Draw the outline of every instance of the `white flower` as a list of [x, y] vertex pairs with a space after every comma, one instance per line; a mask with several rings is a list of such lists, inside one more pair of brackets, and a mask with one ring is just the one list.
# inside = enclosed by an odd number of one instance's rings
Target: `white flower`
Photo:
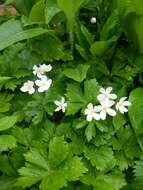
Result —
[[103, 121], [104, 119], [105, 121], [107, 114], [111, 116], [115, 116], [116, 114], [115, 109], [114, 111], [111, 107], [116, 103], [113, 101], [106, 100], [106, 101], [99, 102], [102, 104], [98, 106], [98, 110], [100, 113], [100, 117]]
[[90, 21], [93, 25], [94, 24], [96, 23], [96, 17], [92, 17]]
[[60, 101], [55, 100], [57, 101], [54, 101], [54, 103], [58, 106], [55, 110], [55, 112], [62, 110], [62, 112], [65, 112], [65, 108], [67, 107], [67, 103], [65, 102], [65, 98], [63, 97], [62, 96]]
[[89, 121], [89, 122], [93, 120], [91, 119], [100, 120], [100, 115], [97, 113], [96, 112], [98, 111], [98, 107], [96, 105], [94, 108], [92, 103], [90, 103], [87, 105], [87, 109], [85, 109], [85, 115], [87, 115], [87, 121]]
[[102, 101], [111, 100], [109, 99], [113, 100], [117, 98], [117, 95], [115, 94], [111, 94], [112, 88], [113, 87], [108, 87], [107, 89], [101, 88], [100, 90], [101, 94], [98, 95], [97, 98], [99, 101]]
[[24, 85], [19, 89], [23, 92], [28, 92], [29, 94], [33, 94], [35, 91], [34, 87], [32, 86], [34, 86], [34, 82], [32, 81], [28, 81], [24, 83]]
[[131, 106], [131, 102], [127, 101], [126, 102], [127, 97], [122, 97], [116, 105], [116, 109], [118, 110], [123, 114], [125, 113], [123, 112], [128, 112], [128, 109], [125, 107]]
[[40, 65], [41, 70], [45, 73], [46, 72], [48, 72], [52, 70], [52, 66], [49, 64], [50, 65], [42, 64], [44, 65]]
[[39, 85], [38, 92], [43, 92], [49, 89], [52, 83], [52, 80], [47, 78], [46, 76], [42, 76], [41, 79], [42, 80], [36, 80], [35, 83], [38, 87]]
[[33, 70], [33, 74], [38, 76], [40, 78], [47, 72], [51, 71], [52, 70], [52, 66], [50, 64], [48, 65], [42, 64], [44, 65], [40, 65], [38, 68], [37, 65], [34, 65]]

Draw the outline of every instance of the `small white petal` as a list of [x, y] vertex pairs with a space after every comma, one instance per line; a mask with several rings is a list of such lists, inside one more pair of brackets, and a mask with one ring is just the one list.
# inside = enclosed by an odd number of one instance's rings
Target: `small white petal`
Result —
[[106, 99], [104, 94], [99, 94], [97, 97], [98, 100], [101, 101], [105, 101]]
[[33, 87], [30, 91], [29, 89], [29, 94], [33, 94], [35, 91], [35, 89]]
[[90, 121], [88, 122], [92, 121], [93, 117], [92, 119], [92, 115], [87, 115], [87, 121]]
[[41, 80], [36, 80], [35, 83], [38, 87], [39, 86], [41, 85]]
[[87, 106], [88, 109], [93, 109], [93, 104], [91, 103], [90, 102]]
[[57, 112], [61, 110], [61, 107], [57, 107], [55, 110], [55, 112]]
[[106, 93], [106, 90], [104, 88], [100, 88], [100, 90], [99, 91], [104, 94]]
[[127, 101], [126, 101], [122, 104], [125, 106], [131, 106], [131, 102]]
[[27, 92], [27, 90], [24, 86], [19, 89], [23, 92]]
[[107, 119], [106, 118], [106, 110], [105, 112], [104, 110], [100, 112], [100, 118], [103, 120]]
[[108, 107], [107, 112], [110, 116], [115, 116], [116, 114], [115, 110], [114, 110], [110, 108], [109, 109]]
[[61, 102], [59, 101], [54, 101], [54, 102], [57, 106], [61, 105]]
[[106, 93], [110, 94], [112, 90], [112, 87], [108, 87], [106, 90]]
[[115, 94], [109, 94], [109, 98], [112, 99], [116, 99], [117, 97], [117, 95]]
[[126, 97], [122, 97], [119, 102], [122, 103], [128, 98]]
[[93, 116], [94, 119], [96, 120], [100, 120], [100, 114], [95, 113]]

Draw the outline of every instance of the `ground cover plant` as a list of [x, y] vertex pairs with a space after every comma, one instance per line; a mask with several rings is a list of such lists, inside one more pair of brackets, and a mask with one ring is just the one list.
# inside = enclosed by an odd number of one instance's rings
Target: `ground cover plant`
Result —
[[0, 190], [143, 190], [143, 80], [143, 0], [46, 0], [8, 0], [3, 2], [3, 5], [12, 5], [18, 11], [14, 16], [7, 12], [0, 19], [0, 174]]

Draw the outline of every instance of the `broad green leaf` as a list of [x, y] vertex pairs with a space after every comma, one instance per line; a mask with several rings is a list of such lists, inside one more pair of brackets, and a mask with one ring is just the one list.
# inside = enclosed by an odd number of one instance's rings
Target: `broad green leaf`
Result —
[[16, 147], [17, 145], [16, 143], [16, 139], [11, 135], [0, 135], [0, 151], [8, 151], [8, 150]]
[[113, 124], [116, 130], [117, 129], [118, 131], [119, 128], [123, 127], [126, 122], [126, 121], [123, 115], [119, 113], [116, 113], [118, 114], [114, 117], [113, 118]]
[[32, 38], [45, 33], [51, 32], [51, 30], [49, 30], [41, 28], [34, 28], [26, 30], [23, 30], [19, 21], [17, 20], [12, 20], [14, 19], [10, 20], [4, 23], [0, 26], [0, 50], [2, 50], [7, 47], [15, 43], [23, 40]]
[[80, 64], [75, 68], [65, 68], [63, 72], [64, 72], [64, 73], [68, 78], [72, 78], [74, 80], [78, 82], [82, 82], [86, 77], [88, 69], [89, 69], [89, 65], [86, 65]]
[[61, 9], [60, 9], [55, 5], [51, 6], [46, 6], [45, 11], [45, 20], [46, 24], [50, 24], [49, 23], [52, 19], [57, 13], [61, 12]]
[[61, 164], [66, 158], [68, 154], [69, 148], [68, 149], [68, 144], [65, 142], [63, 137], [55, 137], [51, 142], [50, 140], [49, 149], [49, 158], [50, 164], [52, 168], [55, 168]]
[[41, 0], [37, 2], [32, 8], [30, 12], [29, 19], [34, 22], [44, 23], [45, 22], [45, 18], [44, 11], [45, 5], [43, 0]]
[[134, 129], [137, 135], [138, 134], [143, 134], [143, 119], [142, 115], [143, 111], [143, 89], [141, 88], [137, 88], [135, 89], [130, 93], [129, 100], [132, 104], [129, 108], [129, 116], [132, 126]]
[[100, 87], [96, 79], [89, 79], [91, 80], [86, 80], [84, 83], [84, 93], [85, 99], [89, 102], [95, 101], [94, 102], [97, 100], [97, 94], [98, 96], [99, 92]]
[[11, 79], [11, 77], [0, 77], [0, 83], [5, 83], [7, 81]]
[[14, 126], [14, 125], [17, 121], [17, 116], [6, 116], [0, 119], [0, 131], [6, 130]]
[[85, 130], [85, 135], [87, 139], [88, 143], [94, 136], [95, 138], [96, 132], [96, 131], [95, 127], [93, 123], [89, 123]]
[[80, 86], [81, 85], [75, 84], [68, 84], [67, 89], [67, 93], [66, 95], [68, 99], [67, 114], [68, 115], [72, 115], [78, 112], [86, 102], [84, 97], [83, 94], [82, 90]]
[[110, 41], [100, 41], [93, 43], [90, 48], [90, 50], [93, 56], [94, 55], [99, 56], [104, 56], [102, 55], [106, 54], [106, 52], [109, 48], [112, 42]]
[[8, 177], [10, 176], [0, 176], [0, 187], [2, 187], [2, 190], [19, 190], [19, 189], [15, 187], [13, 188], [14, 185], [16, 181], [16, 177], [15, 176], [11, 177], [12, 176]]

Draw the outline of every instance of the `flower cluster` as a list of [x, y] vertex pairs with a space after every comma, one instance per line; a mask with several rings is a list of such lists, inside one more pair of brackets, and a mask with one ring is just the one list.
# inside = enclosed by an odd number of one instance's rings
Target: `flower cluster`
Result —
[[52, 70], [52, 66], [49, 64], [50, 65], [43, 64], [41, 65], [39, 65], [39, 67], [36, 65], [34, 65], [33, 70], [33, 74], [38, 77], [38, 80], [34, 81], [36, 82], [30, 81], [28, 79], [28, 81], [24, 83], [22, 87], [19, 89], [23, 92], [28, 92], [29, 94], [33, 94], [35, 92], [34, 83], [35, 83], [38, 88], [38, 92], [40, 92], [40, 93], [45, 91], [49, 89], [52, 83], [52, 80], [48, 78], [46, 78], [48, 77], [44, 74]]
[[[116, 104], [114, 100], [117, 99], [117, 95], [112, 93], [112, 87], [108, 87], [107, 89], [101, 88], [100, 91], [101, 94], [98, 95], [97, 98], [100, 104], [96, 106], [93, 106], [92, 102], [91, 104], [90, 102], [85, 110], [85, 115], [87, 115], [87, 121], [92, 121], [93, 119], [98, 120], [105, 120], [107, 116], [107, 115], [114, 116], [116, 115], [116, 111], [111, 107]], [[127, 99], [127, 97], [122, 97], [116, 105], [115, 107], [117, 111], [118, 110], [123, 114], [128, 111], [127, 107], [131, 105], [131, 103], [125, 99]]]

